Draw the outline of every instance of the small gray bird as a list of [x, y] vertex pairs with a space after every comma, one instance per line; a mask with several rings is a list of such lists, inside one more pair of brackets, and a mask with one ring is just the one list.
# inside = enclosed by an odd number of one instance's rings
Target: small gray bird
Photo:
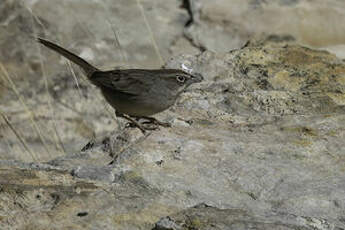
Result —
[[[156, 129], [159, 125], [169, 127], [171, 124], [161, 122], [150, 116], [157, 113], [164, 111], [174, 104], [178, 96], [191, 84], [201, 82], [204, 78], [199, 74], [190, 74], [178, 69], [126, 69], [120, 70], [102, 71], [93, 66], [83, 59], [76, 55], [52, 42], [41, 38], [37, 38], [38, 42], [60, 54], [69, 60], [81, 67], [85, 73], [87, 77], [92, 83], [100, 88], [103, 95], [106, 100], [115, 110], [117, 116], [122, 117], [128, 120], [142, 131]], [[149, 127], [137, 121], [141, 118], [147, 119], [151, 123], [157, 125], [154, 127]]]

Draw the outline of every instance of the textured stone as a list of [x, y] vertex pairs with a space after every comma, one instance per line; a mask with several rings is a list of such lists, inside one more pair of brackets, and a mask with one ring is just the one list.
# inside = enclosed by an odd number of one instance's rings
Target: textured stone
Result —
[[196, 45], [205, 49], [219, 52], [228, 51], [235, 48], [239, 48], [248, 40], [254, 36], [264, 34], [289, 35], [293, 37], [300, 43], [311, 47], [328, 49], [335, 52], [339, 57], [344, 58], [343, 49], [345, 34], [345, 2], [336, 0], [327, 1], [319, 0], [314, 1], [302, 0], [283, 0], [279, 1], [243, 0], [218, 0], [214, 1], [204, 0], [190, 0], [194, 15], [195, 22], [186, 30], [186, 36]]
[[[63, 1], [55, 8], [50, 7], [53, 1], [24, 1], [38, 18], [32, 21], [32, 15], [19, 1], [7, 0], [0, 6], [1, 64], [5, 66], [17, 87], [18, 93], [27, 106], [27, 110], [19, 101], [3, 71], [1, 71], [0, 109], [26, 144], [30, 152], [26, 151], [5, 120], [0, 120], [0, 229], [222, 229], [296, 229], [344, 229], [345, 191], [344, 175], [345, 63], [333, 54], [296, 45], [300, 38], [294, 34], [259, 36], [238, 49], [223, 53], [215, 53], [209, 50], [197, 55], [186, 54], [170, 59], [165, 67], [187, 68], [204, 75], [206, 81], [192, 86], [178, 101], [176, 105], [155, 117], [172, 123], [172, 128], [165, 128], [143, 135], [138, 129], [126, 128], [123, 119], [116, 122], [113, 111], [104, 104], [99, 92], [84, 79], [76, 68], [77, 85], [69, 67], [56, 55], [41, 48], [42, 59], [38, 52], [38, 46], [27, 36], [35, 30], [38, 34], [54, 38], [100, 67], [111, 66], [112, 60], [121, 60], [120, 53], [111, 52], [114, 38], [106, 23], [104, 11], [97, 1]], [[186, 8], [177, 8], [181, 2], [143, 1], [143, 5], [156, 37], [160, 37], [157, 42], [165, 59], [171, 53], [181, 53], [186, 49], [196, 54], [197, 48], [192, 46], [194, 37], [187, 40], [182, 31], [188, 19]], [[129, 58], [137, 67], [139, 62], [148, 67], [158, 62], [147, 36], [134, 47], [135, 42], [123, 43]], [[187, 29], [204, 22], [203, 14], [221, 0], [209, 2], [199, 1], [192, 10], [193, 20]], [[128, 8], [106, 0], [107, 11], [116, 12], [122, 8], [121, 16], [140, 17], [136, 2], [130, 2]], [[275, 2], [277, 9], [284, 7], [291, 10], [306, 5], [307, 1], [282, 1]], [[177, 25], [176, 30], [167, 32], [170, 27], [160, 28], [156, 23], [161, 20]], [[251, 1], [252, 9], [267, 8], [270, 1]], [[87, 36], [85, 28], [97, 31], [97, 37]], [[77, 9], [75, 15], [66, 15], [66, 8]], [[128, 54], [137, 49], [138, 56]], [[92, 13], [95, 20], [87, 20]], [[120, 42], [124, 34], [119, 30]], [[331, 10], [336, 5], [329, 3]], [[77, 43], [68, 43], [74, 39]]]
[[[292, 215], [288, 216], [277, 214], [271, 217], [265, 216], [264, 218], [256, 216], [251, 213], [244, 210], [236, 209], [219, 209], [203, 204], [201, 204], [185, 210], [168, 218], [161, 219], [156, 225], [155, 230], [166, 229], [197, 229], [201, 230], [218, 229], [229, 229], [244, 230], [251, 229], [274, 230], [296, 230], [329, 229], [331, 226], [327, 222], [319, 223], [317, 220], [315, 224], [313, 220], [309, 220], [307, 224], [303, 223], [302, 219]], [[162, 220], [168, 220], [169, 224], [165, 226]], [[281, 219], [280, 222], [276, 220]]]
[[[246, 229], [252, 227], [258, 229], [344, 229], [345, 187], [343, 169], [345, 108], [342, 99], [345, 92], [345, 66], [343, 62], [327, 52], [314, 50], [272, 39], [251, 42], [241, 49], [223, 54], [218, 54], [208, 51], [196, 56], [184, 55], [171, 60], [166, 66], [173, 67], [183, 66], [204, 74], [205, 81], [190, 88], [170, 110], [156, 116], [161, 119], [172, 122], [172, 128], [162, 128], [145, 136], [137, 129], [123, 128], [104, 136], [98, 136], [85, 146], [82, 152], [59, 157], [44, 164], [26, 164], [3, 161], [0, 165], [2, 169], [2, 227], [7, 228], [6, 223], [19, 228], [45, 229], [53, 223], [55, 228], [94, 229], [153, 229], [177, 229], [181, 228], [212, 229], [228, 229], [228, 225], [238, 229]], [[11, 210], [21, 213], [30, 213], [17, 218], [11, 214]], [[41, 221], [25, 221], [37, 219]]]

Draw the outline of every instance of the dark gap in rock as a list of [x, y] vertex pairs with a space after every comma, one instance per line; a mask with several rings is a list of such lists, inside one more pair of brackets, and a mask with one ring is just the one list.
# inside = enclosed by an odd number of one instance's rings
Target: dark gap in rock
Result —
[[201, 44], [196, 44], [193, 40], [193, 39], [188, 36], [184, 35], [184, 36], [191, 44], [193, 46], [200, 50], [201, 53], [206, 51], [207, 49], [206, 47]]
[[88, 212], [80, 212], [78, 213], [77, 214], [78, 217], [83, 217], [88, 215]]
[[190, 0], [182, 0], [182, 3], [180, 7], [187, 10], [188, 14], [190, 17], [188, 21], [186, 22], [185, 27], [189, 27], [194, 21], [194, 20], [191, 4]]
[[94, 142], [92, 141], [88, 142], [81, 150], [81, 152], [84, 152], [88, 150], [93, 148], [94, 144]]

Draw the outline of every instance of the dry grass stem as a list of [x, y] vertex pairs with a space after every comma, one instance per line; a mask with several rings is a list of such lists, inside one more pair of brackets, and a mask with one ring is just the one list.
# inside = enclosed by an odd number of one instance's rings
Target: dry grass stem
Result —
[[37, 158], [36, 157], [32, 151], [31, 151], [26, 142], [22, 137], [22, 135], [14, 128], [5, 114], [3, 114], [0, 110], [0, 113], [5, 122], [15, 135], [20, 142], [24, 148], [26, 152], [28, 152], [34, 162], [38, 162]]
[[73, 68], [72, 67], [71, 62], [68, 60], [67, 59], [67, 64], [70, 71], [73, 77], [76, 84], [77, 88], [80, 98], [82, 98], [82, 93], [80, 88], [79, 85], [78, 79], [75, 73]]
[[46, 143], [42, 134], [41, 130], [38, 125], [35, 121], [35, 115], [28, 107], [24, 101], [13, 81], [11, 79], [7, 71], [1, 62], [0, 63], [0, 68], [3, 73], [1, 76], [2, 76], [5, 81], [9, 82], [12, 90], [13, 90], [24, 109], [29, 115], [32, 127], [36, 132], [40, 139], [41, 143], [42, 143], [45, 150], [48, 154], [49, 155], [51, 155], [47, 144]]
[[57, 149], [62, 152], [61, 153], [65, 155], [66, 153], [61, 137], [58, 132], [57, 127], [56, 117], [55, 115], [54, 108], [52, 104], [52, 97], [50, 93], [49, 92], [49, 87], [47, 75], [44, 67], [43, 60], [41, 52], [41, 50], [38, 44], [37, 44], [39, 52], [40, 58], [40, 63], [44, 80], [46, 90], [48, 97], [48, 106], [50, 110], [52, 121], [53, 122], [54, 138], [56, 149]]
[[[42, 56], [41, 51], [39, 44], [37, 44], [38, 54], [39, 52], [40, 64], [44, 80], [44, 82], [46, 90], [48, 97], [48, 105], [51, 115], [53, 124], [54, 136], [54, 140], [56, 148], [64, 154], [65, 154], [65, 151], [63, 143], [61, 137], [58, 132], [57, 129], [56, 119], [54, 111], [54, 108], [52, 104], [52, 98], [49, 92], [49, 87], [47, 75], [45, 70]], [[25, 5], [27, 10], [29, 11], [32, 17], [32, 20], [37, 22], [44, 30], [45, 31], [46, 29], [44, 25], [38, 17], [32, 12], [31, 8]], [[32, 21], [32, 27], [35, 37], [38, 37], [38, 35], [35, 28], [34, 24]], [[47, 145], [46, 148], [48, 148]]]
[[120, 51], [121, 58], [123, 62], [128, 62], [128, 60], [124, 52], [119, 40], [118, 34], [117, 34], [116, 30], [113, 25], [109, 20], [107, 20], [110, 27], [114, 35], [115, 44], [114, 44], [116, 49], [117, 47]]
[[137, 4], [140, 10], [146, 26], [148, 30], [150, 38], [152, 42], [152, 44], [155, 50], [157, 56], [159, 60], [161, 66], [165, 65], [164, 64], [164, 61], [161, 55], [157, 44], [154, 37], [153, 32], [150, 25], [148, 21], [143, 7], [139, 0], [137, 0]]

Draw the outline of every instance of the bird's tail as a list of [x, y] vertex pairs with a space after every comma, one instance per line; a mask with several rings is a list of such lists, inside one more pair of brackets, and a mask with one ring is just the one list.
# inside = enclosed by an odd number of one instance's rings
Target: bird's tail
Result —
[[98, 69], [90, 64], [86, 61], [78, 56], [67, 50], [54, 43], [47, 40], [41, 38], [37, 38], [37, 41], [47, 47], [51, 49], [60, 54], [69, 60], [81, 67], [85, 72], [88, 77], [90, 77], [91, 76], [93, 72], [98, 71]]

